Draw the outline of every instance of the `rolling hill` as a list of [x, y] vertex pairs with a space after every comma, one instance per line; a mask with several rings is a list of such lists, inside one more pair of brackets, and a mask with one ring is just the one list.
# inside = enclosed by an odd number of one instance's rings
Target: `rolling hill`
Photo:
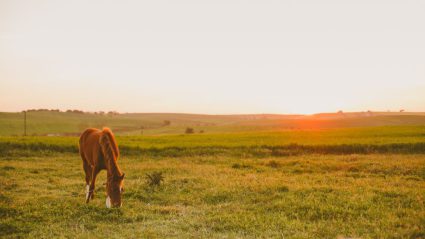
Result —
[[[77, 112], [63, 112], [43, 110], [27, 112], [27, 135], [77, 135], [86, 128], [93, 127], [99, 128], [107, 126], [113, 129], [117, 135], [142, 135], [183, 134], [188, 127], [193, 128], [195, 133], [211, 133], [261, 131], [302, 130], [334, 128], [410, 125], [425, 125], [425, 113], [397, 112], [398, 113], [380, 112], [327, 113], [311, 115], [252, 114], [240, 115], [212, 115], [169, 113], [133, 113], [111, 114], [100, 114]], [[0, 135], [4, 136], [23, 135], [24, 131], [24, 113], [16, 113], [1, 112], [0, 117]]]

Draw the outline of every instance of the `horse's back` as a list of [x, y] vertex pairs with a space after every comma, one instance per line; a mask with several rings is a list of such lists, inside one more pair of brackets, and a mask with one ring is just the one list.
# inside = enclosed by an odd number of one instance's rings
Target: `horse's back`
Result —
[[85, 147], [85, 144], [90, 141], [93, 141], [89, 139], [95, 138], [93, 137], [99, 138], [99, 133], [102, 132], [98, 129], [94, 128], [88, 128], [90, 129], [86, 129], [81, 135], [79, 140], [80, 146], [80, 148]]

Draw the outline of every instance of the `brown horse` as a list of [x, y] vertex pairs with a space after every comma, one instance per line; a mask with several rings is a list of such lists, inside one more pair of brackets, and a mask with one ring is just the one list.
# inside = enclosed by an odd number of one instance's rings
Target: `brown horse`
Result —
[[80, 155], [83, 161], [83, 167], [85, 172], [86, 188], [86, 203], [88, 203], [90, 199], [93, 199], [94, 195], [95, 183], [97, 174], [103, 169], [107, 169], [107, 177], [106, 190], [107, 194], [106, 205], [108, 208], [113, 207], [120, 207], [122, 204], [121, 198], [123, 190], [123, 185], [124, 173], [122, 173], [117, 163], [117, 160], [119, 156], [119, 151], [114, 136], [109, 128], [104, 128], [102, 130], [91, 128], [84, 131], [80, 137], [79, 144]]

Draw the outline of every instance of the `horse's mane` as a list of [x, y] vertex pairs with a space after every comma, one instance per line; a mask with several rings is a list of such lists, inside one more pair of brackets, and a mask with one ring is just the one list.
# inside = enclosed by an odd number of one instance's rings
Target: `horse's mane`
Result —
[[118, 171], [118, 174], [121, 175], [121, 173], [116, 162], [116, 161], [119, 156], [119, 150], [114, 136], [109, 128], [103, 128], [102, 133], [99, 140], [104, 157], [110, 157], [107, 159], [115, 161], [112, 163], [115, 164]]
[[[101, 143], [105, 144], [105, 146], [109, 146], [108, 149], [108, 150], [112, 150], [113, 153], [116, 159], [117, 158], [119, 157], [119, 151], [115, 138], [110, 129], [105, 127], [102, 131], [102, 135], [100, 139]], [[106, 153], [108, 152], [103, 152]]]

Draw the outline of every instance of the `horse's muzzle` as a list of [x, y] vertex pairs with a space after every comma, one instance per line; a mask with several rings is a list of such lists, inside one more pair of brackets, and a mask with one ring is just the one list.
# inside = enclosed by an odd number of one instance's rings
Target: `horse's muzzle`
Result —
[[118, 208], [122, 206], [122, 202], [118, 204], [116, 204], [112, 203], [110, 198], [111, 197], [107, 196], [106, 201], [106, 207], [109, 208]]

